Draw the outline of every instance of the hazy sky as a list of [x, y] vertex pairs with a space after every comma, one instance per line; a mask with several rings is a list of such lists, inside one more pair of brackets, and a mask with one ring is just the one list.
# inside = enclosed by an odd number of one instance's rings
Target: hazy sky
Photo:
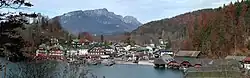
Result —
[[34, 5], [34, 6], [31, 11], [39, 12], [50, 17], [58, 16], [71, 11], [78, 10], [86, 10], [93, 9], [106, 8], [110, 11], [115, 12], [115, 13], [123, 16], [128, 15], [136, 17], [140, 22], [145, 23], [153, 20], [157, 20], [165, 18], [169, 18], [186, 12], [193, 11], [198, 9], [207, 8], [213, 8], [221, 6], [224, 4], [227, 4], [231, 2], [235, 2], [237, 0], [31, 0], [31, 1]]

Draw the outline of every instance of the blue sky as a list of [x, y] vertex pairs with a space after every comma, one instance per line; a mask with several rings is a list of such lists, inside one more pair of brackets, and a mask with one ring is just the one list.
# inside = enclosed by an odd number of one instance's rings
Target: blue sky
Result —
[[157, 20], [165, 18], [169, 18], [187, 12], [205, 8], [213, 8], [221, 6], [224, 4], [227, 4], [231, 2], [235, 2], [237, 0], [31, 0], [31, 1], [34, 5], [35, 6], [30, 9], [32, 11], [39, 12], [50, 17], [58, 16], [71, 11], [78, 10], [86, 10], [95, 9], [106, 8], [110, 11], [115, 12], [115, 13], [123, 16], [128, 15], [136, 17], [140, 22], [145, 23], [150, 21]]

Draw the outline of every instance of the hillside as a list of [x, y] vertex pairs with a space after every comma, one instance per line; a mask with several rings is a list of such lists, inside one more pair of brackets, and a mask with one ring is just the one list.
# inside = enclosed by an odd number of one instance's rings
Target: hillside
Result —
[[225, 5], [221, 7], [213, 9], [205, 9], [179, 15], [175, 17], [168, 19], [164, 19], [147, 23], [138, 28], [132, 32], [131, 39], [138, 43], [142, 44], [149, 43], [151, 39], [154, 43], [160, 38], [167, 39], [169, 36], [174, 44], [171, 46], [175, 49], [190, 50], [198, 50], [202, 51], [202, 56], [207, 57], [217, 58], [222, 57], [228, 55], [248, 55], [248, 49], [250, 49], [249, 43], [250, 29], [250, 1], [248, 0], [241, 2], [231, 3], [227, 6]]
[[131, 16], [125, 16], [117, 15], [113, 12], [110, 12], [105, 8], [102, 9], [88, 10], [83, 11], [81, 10], [69, 12], [64, 14], [60, 16], [58, 16], [60, 19], [60, 23], [62, 26], [64, 28], [70, 32], [77, 34], [80, 32], [88, 32], [91, 34], [102, 35], [102, 34], [106, 35], [115, 34], [120, 34], [126, 32], [130, 32], [142, 24], [137, 20], [137, 19]]
[[53, 37], [63, 40], [70, 40], [70, 39], [75, 37], [75, 36], [71, 34], [71, 36], [68, 31], [67, 31], [63, 28], [62, 27], [59, 22], [59, 18], [48, 19], [44, 19], [46, 18], [42, 16], [41, 17], [37, 17], [39, 18], [33, 20], [33, 23], [26, 25], [26, 29], [21, 31], [22, 38], [26, 41], [24, 51], [27, 52], [31, 52], [35, 50], [37, 46], [38, 47], [41, 43], [45, 43], [48, 42], [51, 37]]

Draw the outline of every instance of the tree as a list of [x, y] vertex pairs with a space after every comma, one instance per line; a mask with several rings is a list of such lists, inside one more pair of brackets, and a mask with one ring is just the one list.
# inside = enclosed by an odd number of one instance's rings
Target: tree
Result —
[[130, 45], [134, 45], [134, 41], [132, 41], [131, 37], [131, 33], [129, 32], [125, 32], [124, 34], [125, 38], [124, 42]]
[[[28, 20], [26, 18], [32, 17], [36, 17], [38, 15], [34, 13], [32, 14], [24, 13], [20, 12], [17, 14], [14, 12], [7, 12], [5, 13], [0, 13], [0, 48], [2, 48], [5, 55], [7, 57], [22, 58], [23, 56], [21, 49], [25, 46], [22, 46], [25, 44], [23, 39], [20, 35], [18, 30], [22, 30], [25, 29], [24, 26], [24, 24], [28, 24]], [[0, 0], [0, 9], [6, 8], [11, 9], [20, 9], [27, 8], [33, 6], [33, 5], [25, 0]]]
[[[78, 63], [76, 62], [68, 64], [66, 62], [52, 61], [43, 61], [38, 63], [31, 62], [33, 63], [23, 63], [17, 64], [16, 68], [9, 69], [9, 73], [7, 75], [8, 78], [95, 78], [97, 77], [86, 69], [87, 65], [84, 63]], [[89, 75], [93, 77], [88, 77]]]
[[104, 42], [104, 37], [105, 36], [101, 35], [101, 42]]
[[168, 37], [167, 42], [165, 45], [166, 45], [165, 49], [171, 49], [171, 42], [170, 37]]
[[78, 37], [79, 39], [83, 39], [81, 38], [86, 39], [90, 41], [93, 41], [93, 38], [90, 33], [86, 32], [83, 32], [79, 34]]

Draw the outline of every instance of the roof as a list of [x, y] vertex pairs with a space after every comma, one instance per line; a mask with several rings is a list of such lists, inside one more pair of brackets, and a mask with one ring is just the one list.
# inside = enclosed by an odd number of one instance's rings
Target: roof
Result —
[[60, 45], [54, 45], [50, 47], [50, 49], [55, 48], [59, 48], [60, 50], [64, 50], [64, 48]]
[[139, 52], [144, 51], [149, 51], [149, 49], [145, 47], [135, 47], [137, 48], [132, 48], [128, 51], [135, 51]]
[[187, 61], [191, 63], [192, 64], [194, 64], [194, 61], [196, 61], [195, 58], [191, 58], [181, 57], [174, 57], [174, 61], [176, 61], [178, 63], [182, 63], [183, 61]]
[[172, 60], [174, 58], [169, 55], [164, 55], [159, 58], [155, 58], [154, 63], [155, 64], [166, 64], [169, 63], [165, 60]]
[[193, 65], [196, 64], [200, 64], [205, 67], [210, 67], [213, 66], [211, 67], [226, 66], [232, 66], [239, 67], [239, 62], [237, 60], [233, 60], [219, 59], [199, 59], [193, 58], [179, 57], [174, 57], [174, 60], [178, 63], [182, 63], [183, 61], [187, 61]]
[[164, 60], [160, 58], [156, 58], [153, 63], [156, 64], [167, 64]]
[[237, 68], [232, 67], [228, 66], [224, 67], [206, 67], [194, 68], [190, 68], [186, 71], [189, 72], [216, 72], [229, 71], [234, 71], [239, 72], [241, 71]]
[[244, 63], [246, 61], [250, 61], [250, 57], [247, 57], [243, 59]]
[[169, 55], [164, 55], [160, 57], [163, 59], [172, 59], [174, 58]]
[[238, 61], [234, 60], [218, 59], [214, 60], [209, 61], [211, 62], [205, 63], [207, 67], [208, 66], [216, 67], [221, 66], [229, 66], [240, 67], [240, 63]]
[[201, 51], [178, 51], [176, 54], [176, 56], [184, 56], [193, 57], [197, 57], [199, 55]]
[[168, 52], [166, 53], [172, 53], [174, 52], [170, 50], [160, 49], [159, 50], [154, 52], [154, 54], [163, 52], [164, 53]]
[[213, 72], [218, 71], [216, 72], [225, 71], [240, 71], [239, 69], [239, 65], [237, 61], [236, 60], [232, 60], [218, 59], [214, 60], [210, 59], [200, 59], [201, 64], [202, 62], [202, 67], [198, 68], [190, 68], [189, 67], [188, 72]]
[[245, 60], [246, 56], [228, 56], [224, 59], [238, 60], [236, 61], [243, 61], [244, 58]]

